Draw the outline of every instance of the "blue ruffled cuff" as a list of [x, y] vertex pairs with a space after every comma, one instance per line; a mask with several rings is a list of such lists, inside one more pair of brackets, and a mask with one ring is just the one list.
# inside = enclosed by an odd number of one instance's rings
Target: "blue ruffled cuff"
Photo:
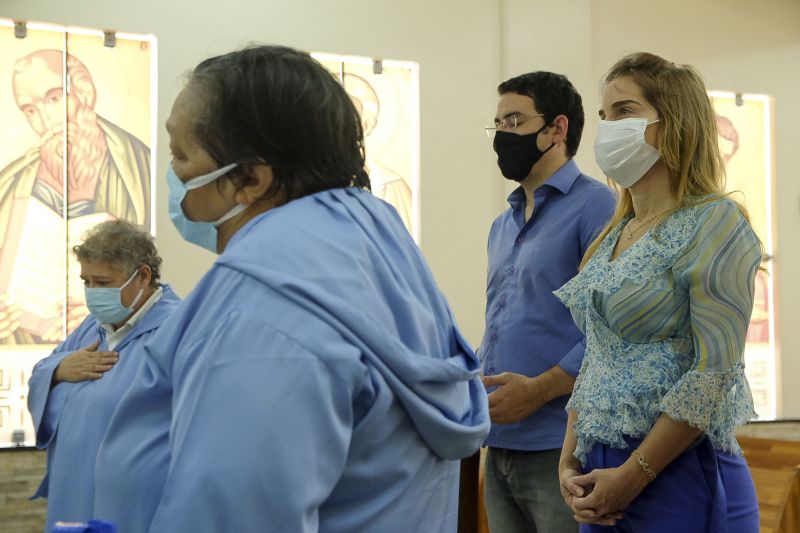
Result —
[[715, 449], [738, 455], [743, 454], [734, 434], [735, 428], [757, 417], [753, 407], [752, 397], [748, 382], [744, 372], [744, 365], [740, 363], [730, 370], [722, 372], [706, 372], [690, 371], [683, 375], [673, 388], [664, 396], [659, 404], [659, 409], [674, 420], [683, 421], [694, 427], [703, 430], [710, 439]]

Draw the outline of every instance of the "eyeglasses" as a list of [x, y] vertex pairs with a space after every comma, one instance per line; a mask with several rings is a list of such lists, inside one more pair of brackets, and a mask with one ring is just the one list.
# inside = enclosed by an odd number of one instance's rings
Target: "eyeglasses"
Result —
[[495, 125], [486, 127], [485, 130], [487, 137], [492, 138], [496, 131], [511, 131], [531, 119], [538, 117], [545, 117], [541, 114], [529, 116], [523, 115], [513, 115], [500, 120], [496, 120]]

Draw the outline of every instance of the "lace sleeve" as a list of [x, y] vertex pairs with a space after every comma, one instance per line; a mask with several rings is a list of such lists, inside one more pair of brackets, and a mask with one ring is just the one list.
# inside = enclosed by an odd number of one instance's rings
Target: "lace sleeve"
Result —
[[732, 430], [754, 416], [751, 393], [744, 373], [743, 356], [746, 332], [753, 304], [754, 279], [761, 257], [760, 244], [752, 229], [733, 202], [724, 199], [709, 204], [704, 209], [695, 237], [685, 253], [674, 265], [675, 278], [688, 289], [690, 316], [694, 353], [694, 360], [691, 368], [661, 400], [661, 410], [675, 420], [682, 420], [706, 432], [718, 448], [733, 452], [739, 451]]

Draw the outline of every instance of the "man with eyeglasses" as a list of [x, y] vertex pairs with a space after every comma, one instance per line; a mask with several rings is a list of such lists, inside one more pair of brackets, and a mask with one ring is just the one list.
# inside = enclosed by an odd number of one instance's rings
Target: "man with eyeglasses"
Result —
[[498, 85], [499, 98], [494, 126], [486, 128], [498, 157], [498, 165], [504, 177], [520, 184], [508, 198], [510, 207], [493, 222], [488, 241], [489, 263], [485, 333], [479, 350], [489, 399], [492, 428], [487, 441], [485, 496], [490, 528], [496, 533], [521, 532], [555, 533], [579, 530], [559, 491], [558, 464], [567, 421], [565, 406], [584, 357], [585, 341], [567, 309], [551, 294], [575, 275], [583, 254], [613, 214], [616, 199], [605, 185], [581, 173], [573, 158], [580, 143], [584, 120], [581, 97], [565, 76], [547, 72], [533, 72], [516, 77]]

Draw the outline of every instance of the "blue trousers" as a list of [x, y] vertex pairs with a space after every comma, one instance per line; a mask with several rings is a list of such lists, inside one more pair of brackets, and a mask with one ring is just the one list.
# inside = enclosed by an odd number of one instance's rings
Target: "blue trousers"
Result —
[[[580, 533], [759, 533], [759, 515], [757, 499], [751, 475], [744, 458], [727, 454], [714, 450], [707, 437], [697, 445], [687, 450], [666, 467], [651, 484], [647, 486], [623, 513], [625, 517], [614, 526], [581, 525]], [[614, 449], [604, 445], [595, 445], [588, 457], [585, 472], [597, 469], [617, 467], [627, 460], [632, 450], [637, 447], [640, 441], [630, 440], [628, 449]]]

